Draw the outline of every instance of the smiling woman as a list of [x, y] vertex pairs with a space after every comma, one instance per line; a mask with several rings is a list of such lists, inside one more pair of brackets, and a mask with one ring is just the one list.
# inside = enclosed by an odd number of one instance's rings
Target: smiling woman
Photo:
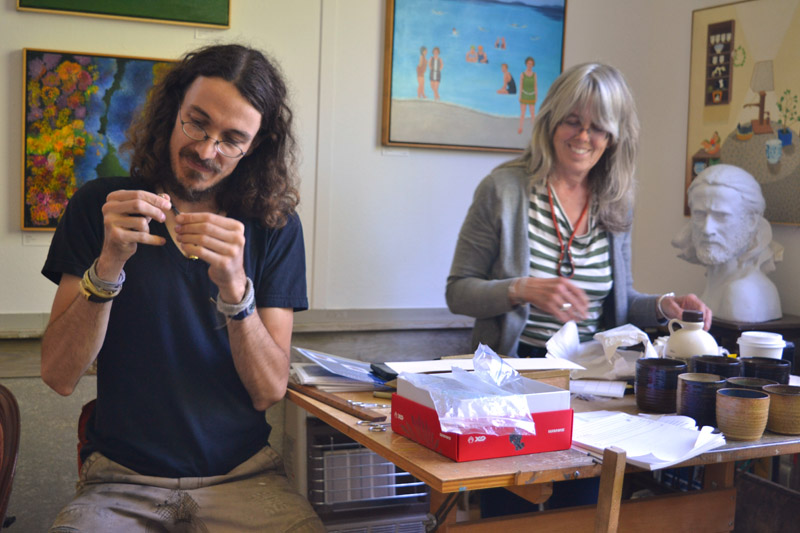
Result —
[[[635, 161], [638, 144], [639, 124], [632, 95], [621, 73], [608, 65], [589, 63], [572, 67], [555, 80], [540, 108], [528, 148], [522, 156], [497, 167], [479, 186], [460, 233], [447, 286], [447, 299], [451, 312], [474, 316], [473, 344], [486, 343], [499, 353], [511, 355], [544, 355], [545, 342], [568, 321], [576, 321], [582, 342], [590, 339], [597, 331], [631, 322], [643, 327], [654, 326], [662, 318], [656, 307], [657, 295], [639, 294], [630, 284], [630, 235]], [[683, 307], [706, 309], [703, 303], [693, 295], [682, 297], [665, 297], [662, 304], [666, 314], [677, 317]]]
[[[621, 73], [608, 65], [589, 63], [570, 68], [553, 82], [535, 120], [532, 139], [523, 155], [496, 168], [479, 185], [460, 232], [446, 289], [447, 302], [451, 312], [476, 317], [472, 338], [473, 350], [482, 342], [501, 354], [525, 357], [546, 355], [545, 342], [568, 321], [576, 321], [581, 341], [590, 340], [596, 332], [629, 323], [643, 327], [654, 326], [667, 317], [677, 317], [683, 308], [706, 310], [705, 305], [694, 295], [679, 297], [641, 294], [633, 289], [630, 274], [630, 234], [635, 160], [638, 146], [639, 123], [631, 93]], [[555, 506], [588, 504], [596, 500], [598, 487], [591, 479], [556, 484], [549, 505]]]

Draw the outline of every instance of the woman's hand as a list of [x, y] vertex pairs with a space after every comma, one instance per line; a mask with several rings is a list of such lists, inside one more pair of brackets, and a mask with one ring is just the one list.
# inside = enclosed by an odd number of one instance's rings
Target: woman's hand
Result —
[[680, 319], [684, 310], [694, 310], [703, 312], [704, 320], [704, 330], [709, 330], [712, 322], [712, 313], [711, 309], [707, 307], [703, 301], [698, 298], [695, 294], [689, 293], [690, 294], [679, 296], [670, 296], [664, 297], [661, 301], [661, 310], [667, 319], [676, 318]]
[[588, 313], [589, 301], [584, 291], [569, 280], [560, 276], [552, 278], [536, 278], [530, 277], [520, 278], [516, 281], [515, 294], [520, 300], [531, 304], [562, 322], [585, 319]]

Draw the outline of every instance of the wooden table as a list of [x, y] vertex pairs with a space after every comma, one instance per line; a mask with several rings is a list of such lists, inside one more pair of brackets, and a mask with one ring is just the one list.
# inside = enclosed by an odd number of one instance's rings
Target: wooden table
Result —
[[[626, 531], [672, 532], [676, 531], [713, 532], [732, 530], [735, 510], [734, 461], [800, 453], [800, 436], [783, 436], [767, 433], [758, 441], [742, 443], [734, 441], [676, 466], [706, 465], [703, 490], [620, 502], [622, 478], [625, 473], [642, 472], [640, 468], [624, 465], [624, 455], [607, 450], [603, 461], [573, 449], [560, 451], [458, 463], [391, 431], [371, 432], [367, 425], [357, 425], [359, 419], [294, 390], [288, 390], [287, 398], [342, 433], [388, 460], [427, 484], [432, 489], [431, 508], [438, 513], [439, 531], [466, 533], [485, 531], [532, 531], [535, 526], [537, 532]], [[454, 513], [441, 513], [452, 504], [453, 497], [462, 491], [504, 487], [533, 502], [544, 502], [552, 491], [552, 482], [601, 476], [601, 490], [598, 505], [586, 506], [456, 523]], [[635, 412], [633, 398], [628, 396], [623, 399], [591, 403], [573, 401], [572, 406], [575, 411], [606, 409]], [[370, 393], [339, 393], [343, 398], [371, 402], [377, 401]], [[390, 400], [379, 399], [379, 403], [391, 404]], [[387, 422], [391, 411], [386, 407]]]

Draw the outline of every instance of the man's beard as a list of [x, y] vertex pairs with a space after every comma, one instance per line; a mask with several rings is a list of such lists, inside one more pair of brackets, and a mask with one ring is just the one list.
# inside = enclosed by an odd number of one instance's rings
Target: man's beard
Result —
[[[184, 201], [193, 203], [205, 201], [216, 196], [217, 193], [221, 190], [224, 179], [209, 187], [204, 189], [191, 189], [187, 187], [179, 181], [174, 171], [168, 173], [164, 181], [163, 186], [172, 196]], [[214, 160], [209, 161], [199, 159], [193, 151], [186, 149], [180, 151], [180, 157], [188, 159], [207, 168], [210, 173], [219, 173], [221, 169]], [[190, 168], [186, 168], [184, 171], [189, 180], [202, 183], [202, 179], [200, 173]]]

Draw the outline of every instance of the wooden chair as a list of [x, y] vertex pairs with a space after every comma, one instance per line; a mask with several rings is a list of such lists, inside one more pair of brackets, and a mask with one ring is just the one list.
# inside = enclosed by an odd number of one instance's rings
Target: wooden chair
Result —
[[6, 512], [10, 496], [18, 456], [20, 436], [20, 416], [18, 404], [12, 392], [4, 386], [0, 384], [0, 525], [4, 525]]

